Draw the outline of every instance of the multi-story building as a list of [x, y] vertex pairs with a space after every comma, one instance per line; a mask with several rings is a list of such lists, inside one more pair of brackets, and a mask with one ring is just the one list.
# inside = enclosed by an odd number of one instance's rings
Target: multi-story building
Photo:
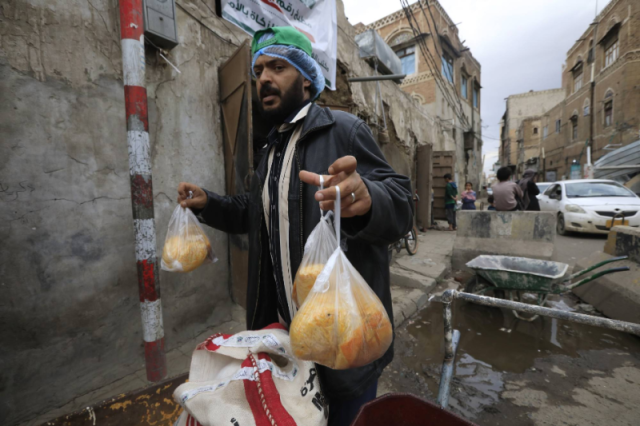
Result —
[[521, 173], [524, 161], [539, 157], [531, 155], [540, 149], [534, 147], [534, 140], [539, 142], [541, 130], [539, 121], [535, 126], [529, 121], [527, 125], [528, 131], [522, 128], [524, 121], [541, 116], [549, 109], [560, 102], [564, 97], [563, 89], [551, 89], [553, 90], [533, 91], [509, 96], [506, 103], [507, 107], [502, 121], [500, 159], [501, 165], [511, 167], [514, 173]]
[[459, 40], [457, 27], [437, 0], [427, 1], [421, 0], [409, 6], [408, 11], [412, 16], [411, 22], [403, 8], [368, 25], [359, 24], [355, 26], [357, 34], [374, 28], [402, 61], [403, 73], [407, 75], [400, 87], [415, 99], [437, 126], [432, 142], [434, 151], [452, 152], [455, 156], [454, 174], [459, 182], [469, 181], [479, 185], [482, 168], [481, 109], [481, 67], [468, 48]]
[[[640, 121], [640, 3], [633, 0], [612, 0], [601, 12], [568, 52], [562, 73], [562, 100], [540, 112], [534, 112], [525, 116], [533, 121], [537, 115], [543, 131], [539, 149], [541, 161], [538, 166], [547, 181], [570, 177], [571, 163], [587, 164], [586, 150], [590, 147], [593, 162], [613, 149], [625, 146], [639, 139]], [[503, 136], [501, 151], [501, 161], [505, 160], [513, 145], [508, 137]], [[509, 164], [518, 165], [517, 158], [511, 151]]]

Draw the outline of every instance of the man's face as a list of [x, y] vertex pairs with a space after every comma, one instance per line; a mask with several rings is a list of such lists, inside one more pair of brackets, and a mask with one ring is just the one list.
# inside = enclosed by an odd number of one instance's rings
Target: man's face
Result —
[[262, 55], [256, 61], [253, 69], [257, 79], [256, 84], [263, 116], [276, 124], [280, 124], [298, 107], [309, 98], [309, 90], [304, 90], [312, 84], [302, 76], [298, 70], [286, 61], [278, 58]]

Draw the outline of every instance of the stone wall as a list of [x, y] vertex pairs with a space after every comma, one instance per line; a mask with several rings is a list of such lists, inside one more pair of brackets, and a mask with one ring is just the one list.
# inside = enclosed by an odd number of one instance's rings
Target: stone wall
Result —
[[556, 234], [556, 215], [550, 212], [507, 212], [485, 211], [458, 211], [457, 216], [458, 229], [452, 257], [452, 270], [466, 270], [466, 263], [480, 255], [499, 255], [523, 257], [551, 260], [555, 249], [554, 245]]
[[[0, 255], [0, 360], [0, 424], [8, 425], [27, 420], [144, 367], [144, 355], [136, 272], [128, 167], [118, 8], [118, 0], [11, 0], [0, 3], [0, 105]], [[248, 36], [243, 32], [212, 14], [213, 0], [177, 0], [177, 30], [180, 44], [170, 52], [169, 59], [182, 71], [179, 75], [149, 47], [146, 54], [151, 148], [158, 250], [163, 244], [168, 221], [175, 206], [176, 187], [180, 181], [190, 181], [224, 194], [224, 170], [217, 69]], [[188, 274], [160, 273], [167, 351], [230, 317], [228, 250], [226, 234], [206, 228], [219, 261]], [[392, 140], [382, 148], [395, 169], [411, 176], [416, 143], [430, 143], [432, 128], [413, 100], [392, 82], [381, 83]], [[372, 122], [376, 83], [345, 83], [348, 76], [373, 75], [373, 70], [358, 58], [358, 50], [339, 0], [339, 62], [344, 72], [339, 78], [340, 92], [332, 95], [351, 101], [353, 112]]]

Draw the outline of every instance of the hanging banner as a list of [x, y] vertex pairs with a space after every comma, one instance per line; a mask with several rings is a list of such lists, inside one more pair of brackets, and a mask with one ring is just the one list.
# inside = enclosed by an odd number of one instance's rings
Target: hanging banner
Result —
[[259, 30], [276, 26], [291, 26], [297, 29], [308, 37], [312, 44], [313, 56], [322, 69], [327, 85], [331, 90], [335, 90], [337, 50], [337, 21], [335, 0], [266, 0], [223, 0], [222, 17], [252, 35]]

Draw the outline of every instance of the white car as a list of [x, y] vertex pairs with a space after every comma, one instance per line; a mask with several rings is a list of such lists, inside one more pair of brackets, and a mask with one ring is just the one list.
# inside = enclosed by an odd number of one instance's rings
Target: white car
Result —
[[608, 233], [609, 229], [614, 225], [626, 225], [634, 227], [640, 226], [640, 198], [627, 188], [612, 180], [585, 180], [570, 180], [555, 182], [539, 197], [540, 210], [556, 212], [558, 216], [557, 225], [557, 234], [564, 235], [569, 231], [589, 233]]

